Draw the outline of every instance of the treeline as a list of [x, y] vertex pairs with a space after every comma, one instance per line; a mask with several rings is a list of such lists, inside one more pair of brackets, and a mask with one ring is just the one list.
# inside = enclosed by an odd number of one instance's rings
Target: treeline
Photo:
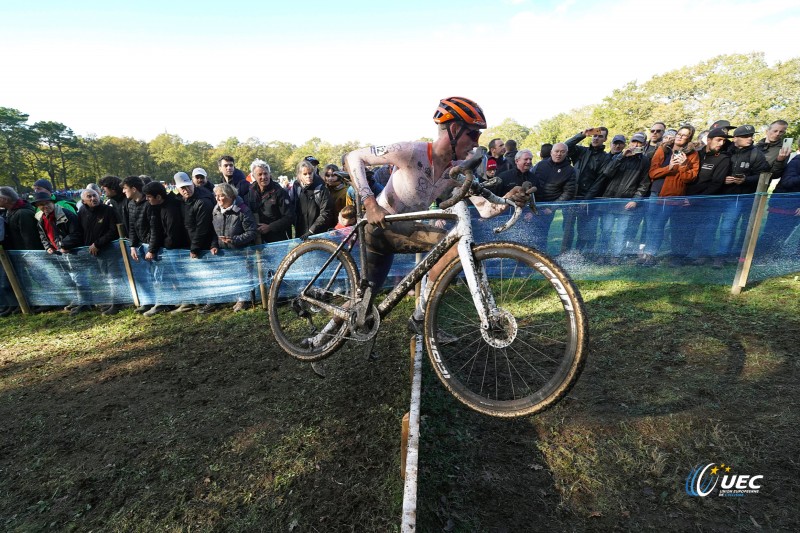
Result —
[[[800, 57], [768, 66], [761, 52], [744, 55], [726, 55], [656, 76], [643, 83], [631, 82], [602, 99], [600, 103], [558, 114], [529, 127], [508, 118], [482, 135], [481, 144], [486, 145], [491, 138], [516, 139], [521, 148], [531, 148], [536, 154], [541, 143], [562, 141], [589, 126], [607, 126], [611, 135], [620, 133], [629, 138], [635, 131], [644, 131], [655, 121], [664, 121], [670, 128], [689, 121], [700, 131], [717, 119], [727, 119], [733, 124], [752, 124], [759, 130], [776, 119], [789, 121], [788, 137], [800, 138]], [[275, 175], [293, 175], [297, 163], [306, 155], [315, 155], [322, 163], [339, 162], [341, 155], [361, 145], [356, 141], [336, 145], [314, 138], [299, 146], [286, 142], [230, 138], [216, 146], [203, 141], [189, 142], [176, 135], [165, 133], [148, 142], [127, 137], [80, 137], [64, 124], [47, 120], [28, 125], [28, 115], [16, 109], [0, 107], [0, 184], [28, 188], [36, 179], [47, 177], [60, 189], [80, 188], [106, 174], [127, 175], [147, 174], [162, 180], [168, 179], [177, 171], [202, 166], [216, 177], [216, 160], [223, 154], [232, 154], [242, 169], [257, 157], [269, 162]]]

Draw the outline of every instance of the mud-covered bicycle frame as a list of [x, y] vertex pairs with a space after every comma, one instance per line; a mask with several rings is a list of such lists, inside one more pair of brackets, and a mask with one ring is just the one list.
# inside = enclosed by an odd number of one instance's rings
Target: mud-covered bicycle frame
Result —
[[[489, 329], [489, 318], [496, 306], [485, 271], [478, 280], [472, 248], [473, 238], [470, 214], [465, 200], [468, 193], [473, 192], [496, 204], [507, 204], [515, 210], [508, 222], [494, 229], [495, 233], [502, 232], [515, 224], [523, 210], [509, 200], [498, 197], [482, 186], [473, 186], [474, 175], [469, 168], [455, 167], [451, 171], [451, 177], [461, 184], [452, 197], [440, 205], [447, 210], [418, 211], [384, 216], [387, 223], [405, 221], [430, 220], [442, 220], [457, 221], [455, 225], [428, 253], [389, 293], [377, 307], [378, 320], [373, 320], [370, 338], [378, 330], [379, 323], [455, 244], [466, 280], [483, 329]], [[326, 310], [340, 319], [350, 321], [357, 327], [363, 327], [373, 306], [374, 293], [381, 287], [370, 287], [367, 278], [367, 266], [364, 233], [367, 222], [363, 215], [356, 187], [356, 199], [357, 223], [355, 228], [339, 245], [314, 276], [299, 293], [299, 297], [310, 304]], [[358, 302], [355, 308], [349, 309], [332, 305], [309, 294], [309, 290], [335, 258], [346, 246], [349, 253], [357, 240], [359, 244], [359, 277], [356, 297]], [[332, 274], [329, 285], [333, 283], [341, 268], [341, 263]], [[535, 203], [530, 206], [535, 210]]]

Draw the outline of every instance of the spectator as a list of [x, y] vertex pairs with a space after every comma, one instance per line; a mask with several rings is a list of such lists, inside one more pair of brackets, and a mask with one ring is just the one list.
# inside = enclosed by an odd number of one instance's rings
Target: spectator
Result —
[[[687, 184], [696, 179], [699, 168], [699, 156], [691, 143], [696, 129], [692, 126], [687, 124], [680, 127], [673, 139], [665, 140], [656, 150], [650, 163], [651, 195], [666, 198], [685, 195]], [[662, 244], [666, 224], [682, 201], [667, 200], [650, 203], [647, 235], [645, 249], [638, 263], [650, 267], [656, 263], [655, 257]]]
[[142, 245], [149, 242], [150, 238], [149, 213], [149, 205], [142, 191], [144, 185], [141, 178], [137, 176], [128, 176], [123, 180], [122, 185], [123, 192], [127, 198], [127, 202], [125, 212], [125, 227], [130, 243], [130, 252], [131, 258], [135, 261], [139, 261], [139, 255], [142, 250]]
[[[150, 237], [148, 250], [145, 256], [146, 261], [155, 261], [162, 249], [172, 250], [189, 248], [189, 238], [183, 221], [183, 203], [172, 194], [167, 193], [165, 186], [159, 182], [152, 182], [145, 185], [142, 191], [150, 206], [149, 213]], [[173, 280], [178, 279], [179, 274], [171, 261], [159, 267], [168, 269]], [[182, 303], [170, 313], [182, 313], [194, 309], [195, 305]], [[146, 306], [136, 309], [145, 314], [153, 309]], [[154, 280], [156, 284], [160, 283], [160, 277], [156, 276]], [[158, 310], [148, 316], [156, 314], [162, 310]]]
[[740, 223], [745, 222], [749, 216], [753, 199], [751, 195], [756, 192], [761, 173], [769, 172], [771, 168], [763, 153], [754, 146], [754, 140], [755, 128], [751, 125], [744, 125], [736, 128], [733, 133], [733, 144], [730, 149], [731, 165], [731, 175], [727, 176], [721, 193], [727, 195], [749, 195], [727, 202], [720, 219], [718, 246], [716, 251], [715, 266], [721, 266], [726, 258], [733, 259], [741, 249], [744, 236], [744, 227], [737, 238], [737, 229]]
[[624, 135], [619, 134], [614, 136], [612, 140], [611, 145], [609, 152], [609, 159], [614, 156], [622, 152], [626, 145], [627, 141]]
[[258, 232], [261, 237], [262, 242], [269, 243], [291, 239], [291, 228], [294, 216], [288, 194], [285, 189], [272, 179], [269, 164], [257, 158], [251, 164], [251, 174], [254, 180], [246, 199], [248, 206], [256, 221]]
[[782, 142], [789, 124], [783, 120], [776, 120], [770, 124], [766, 133], [765, 137], [756, 143], [756, 148], [762, 152], [771, 168], [772, 175], [771, 179], [780, 179], [783, 174], [788, 159], [791, 154], [790, 148], [782, 149]]
[[45, 251], [49, 254], [64, 255], [63, 261], [57, 261], [57, 268], [49, 271], [59, 279], [47, 279], [51, 283], [58, 284], [59, 287], [67, 287], [73, 291], [73, 301], [64, 309], [73, 316], [87, 309], [84, 299], [84, 291], [87, 286], [85, 274], [78, 265], [72, 262], [70, 254], [73, 249], [83, 245], [83, 237], [77, 215], [71, 211], [55, 204], [49, 192], [45, 191], [35, 193], [32, 204], [40, 210], [36, 214], [40, 239]]
[[500, 183], [493, 187], [492, 189], [498, 196], [502, 196], [508, 193], [513, 188], [520, 185], [524, 182], [533, 182], [533, 175], [531, 171], [533, 155], [530, 150], [525, 149], [516, 152], [514, 168], [499, 174]]
[[[628, 228], [633, 218], [633, 214], [639, 205], [638, 201], [648, 196], [650, 187], [649, 170], [649, 160], [644, 154], [645, 134], [636, 132], [632, 137], [628, 147], [612, 157], [608, 164], [602, 169], [600, 178], [593, 185], [588, 194], [593, 197], [629, 199], [627, 202], [607, 202], [598, 206], [602, 227], [594, 251], [599, 257], [599, 263], [608, 262], [615, 265], [620, 263], [628, 235]], [[612, 144], [621, 136], [616, 136]]]
[[677, 130], [673, 129], [667, 129], [664, 134], [662, 142], [662, 144], [667, 143], [671, 143], [675, 139], [677, 132]]
[[119, 177], [111, 175], [107, 175], [99, 180], [99, 184], [105, 195], [105, 204], [110, 205], [115, 211], [118, 222], [124, 222], [125, 218], [124, 213], [126, 209], [127, 199], [124, 194], [122, 188], [122, 182]]
[[65, 209], [72, 211], [73, 214], [77, 212], [76, 203], [62, 194], [55, 194], [52, 183], [47, 179], [39, 179], [34, 182], [33, 189], [34, 193], [42, 192], [46, 192], [50, 194], [56, 204]]
[[[230, 183], [236, 188], [238, 196], [245, 198], [249, 190], [250, 184], [247, 182], [245, 174], [239, 169], [235, 167], [235, 161], [233, 157], [229, 155], [224, 155], [218, 159], [218, 167], [221, 175], [222, 183]], [[211, 195], [213, 200], [213, 191]]]
[[496, 176], [497, 168], [497, 162], [493, 159], [491, 159], [486, 162], [486, 166], [485, 171], [484, 180], [487, 181], [493, 180]]
[[179, 172], [174, 175], [174, 181], [184, 202], [183, 211], [184, 225], [189, 237], [190, 258], [194, 259], [199, 258], [202, 251], [209, 249], [213, 236], [212, 214], [215, 202], [212, 193], [203, 187], [196, 187], [185, 172]]
[[[78, 218], [83, 234], [83, 244], [89, 247], [89, 253], [97, 259], [98, 268], [109, 288], [110, 306], [102, 309], [103, 314], [113, 314], [119, 311], [117, 306], [119, 286], [123, 284], [121, 274], [118, 270], [116, 263], [119, 256], [114, 254], [111, 243], [118, 238], [116, 213], [113, 207], [101, 203], [99, 195], [93, 189], [86, 189], [82, 192], [81, 199], [84, 205], [78, 214]], [[86, 310], [84, 306], [79, 312]]]
[[318, 167], [320, 163], [319, 163], [318, 159], [311, 155], [309, 155], [304, 158], [304, 161], [306, 161], [312, 165], [315, 174], [319, 175], [318, 172]]
[[208, 175], [206, 171], [202, 168], [199, 167], [192, 170], [192, 181], [196, 187], [204, 187], [208, 189], [213, 195], [213, 186], [208, 179]]
[[[368, 184], [373, 194], [377, 197], [384, 189], [384, 187], [374, 179], [374, 173], [368, 169], [366, 173]], [[352, 185], [347, 188], [347, 194], [346, 205], [355, 206], [355, 191]], [[363, 204], [363, 197], [362, 202]]]
[[293, 207], [295, 218], [294, 225], [295, 229], [294, 234], [296, 238], [305, 238], [313, 234], [324, 232], [332, 227], [332, 202], [327, 188], [320, 177], [316, 174], [313, 164], [303, 159], [298, 165], [296, 179], [289, 193], [290, 202]]
[[[692, 259], [694, 265], [704, 265], [710, 260], [714, 238], [719, 220], [719, 207], [721, 203], [705, 198], [689, 198], [681, 209], [682, 213], [673, 218], [672, 239], [674, 252], [677, 257]], [[686, 190], [687, 197], [717, 195], [723, 187], [726, 178], [730, 173], [730, 156], [722, 150], [724, 143], [730, 137], [724, 128], [716, 128], [708, 132], [706, 144], [699, 152], [700, 166], [696, 180], [688, 184]]]
[[654, 122], [650, 129], [651, 137], [646, 143], [644, 152], [644, 156], [651, 159], [656, 150], [663, 140], [666, 129], [666, 125], [662, 122]]
[[495, 169], [497, 173], [501, 173], [512, 168], [504, 157], [506, 150], [504, 143], [501, 138], [496, 138], [489, 141], [488, 153], [484, 155], [480, 166], [478, 167], [477, 172], [478, 177], [484, 180], [491, 179], [486, 177], [486, 171], [488, 163], [492, 160], [495, 164]]
[[[557, 143], [553, 147], [549, 158], [544, 160], [537, 164], [536, 169], [532, 172], [533, 178], [532, 183], [536, 188], [534, 195], [536, 201], [549, 203], [569, 201], [573, 199], [577, 188], [575, 172], [567, 157], [569, 147], [564, 143]], [[547, 250], [547, 238], [554, 215], [554, 209], [550, 207], [539, 207], [539, 216], [533, 216], [534, 245], [543, 251]]]
[[[608, 129], [604, 127], [593, 127], [585, 130], [573, 136], [565, 142], [569, 151], [568, 155], [575, 170], [577, 187], [574, 198], [578, 200], [592, 200], [587, 195], [593, 184], [599, 179], [601, 170], [609, 159], [604, 145], [608, 135]], [[573, 248], [573, 239], [575, 249], [581, 254], [593, 251], [597, 230], [597, 217], [587, 204], [577, 204], [564, 209], [563, 230], [561, 253], [565, 253]], [[589, 147], [579, 146], [580, 142], [591, 135], [591, 141]]]
[[37, 221], [35, 217], [36, 208], [26, 200], [20, 197], [12, 187], [2, 186], [0, 190], [0, 209], [6, 209], [5, 238], [3, 242], [5, 250], [42, 250], [42, 245], [39, 237]]
[[339, 168], [333, 164], [329, 164], [324, 168], [323, 179], [325, 182], [333, 204], [333, 216], [338, 218], [338, 213], [347, 203], [347, 186], [338, 174]]
[[505, 142], [505, 148], [504, 161], [505, 159], [507, 169], [512, 169], [517, 165], [515, 165], [517, 149], [517, 143], [514, 139], [510, 139]]
[[345, 207], [338, 213], [338, 221], [334, 229], [338, 230], [353, 226], [355, 225], [356, 221], [356, 211], [354, 206], [350, 205]]
[[[39, 238], [37, 221], [35, 217], [36, 209], [26, 200], [20, 197], [13, 188], [4, 185], [0, 190], [0, 209], [5, 209], [4, 237], [2, 241], [5, 250], [42, 250], [42, 245]], [[0, 316], [5, 316], [19, 312], [19, 307], [7, 278], [3, 275], [2, 282], [2, 302], [4, 306], [0, 312]]]
[[394, 169], [394, 166], [390, 164], [385, 164], [376, 169], [373, 175], [375, 181], [384, 187], [388, 181]]
[[[215, 234], [211, 243], [210, 250], [213, 255], [217, 255], [221, 249], [231, 249], [242, 248], [254, 242], [256, 237], [257, 231], [256, 223], [250, 210], [245, 203], [236, 206], [237, 191], [231, 184], [225, 183], [214, 186], [214, 192], [217, 204], [214, 208], [212, 218]], [[234, 312], [245, 310], [247, 306], [246, 300], [250, 292], [238, 296], [237, 301], [233, 308]]]
[[[758, 243], [758, 254], [774, 254], [785, 253], [792, 256], [798, 254], [798, 249], [790, 250], [784, 250], [785, 243], [800, 223], [800, 202], [796, 194], [800, 192], [800, 157], [794, 157], [786, 166], [784, 173], [770, 198], [767, 220]], [[796, 193], [788, 197], [786, 193]]]

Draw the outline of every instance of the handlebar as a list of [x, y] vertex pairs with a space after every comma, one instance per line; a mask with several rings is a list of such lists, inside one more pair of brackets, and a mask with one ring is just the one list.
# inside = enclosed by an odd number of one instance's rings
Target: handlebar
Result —
[[[504, 224], [493, 229], [496, 234], [506, 230], [515, 224], [521, 215], [523, 209], [509, 199], [497, 196], [487, 187], [496, 185], [499, 181], [498, 177], [483, 183], [475, 182], [473, 173], [474, 161], [470, 160], [461, 166], [451, 168], [449, 174], [450, 178], [461, 184], [452, 197], [438, 204], [441, 209], [447, 209], [461, 201], [469, 194], [481, 196], [491, 203], [511, 206], [514, 210], [510, 219]], [[538, 214], [533, 195], [531, 195], [530, 206], [534, 214]], [[526, 181], [521, 186], [527, 190], [532, 189], [532, 184]]]

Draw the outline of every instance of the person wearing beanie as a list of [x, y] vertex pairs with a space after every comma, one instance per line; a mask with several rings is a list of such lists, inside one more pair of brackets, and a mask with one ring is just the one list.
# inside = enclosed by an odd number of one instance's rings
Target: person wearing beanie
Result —
[[55, 204], [61, 206], [61, 207], [70, 211], [74, 214], [77, 213], [77, 207], [75, 202], [71, 201], [64, 195], [55, 193], [52, 183], [47, 179], [40, 179], [35, 181], [33, 186], [34, 194], [40, 192], [48, 192], [51, 196]]

